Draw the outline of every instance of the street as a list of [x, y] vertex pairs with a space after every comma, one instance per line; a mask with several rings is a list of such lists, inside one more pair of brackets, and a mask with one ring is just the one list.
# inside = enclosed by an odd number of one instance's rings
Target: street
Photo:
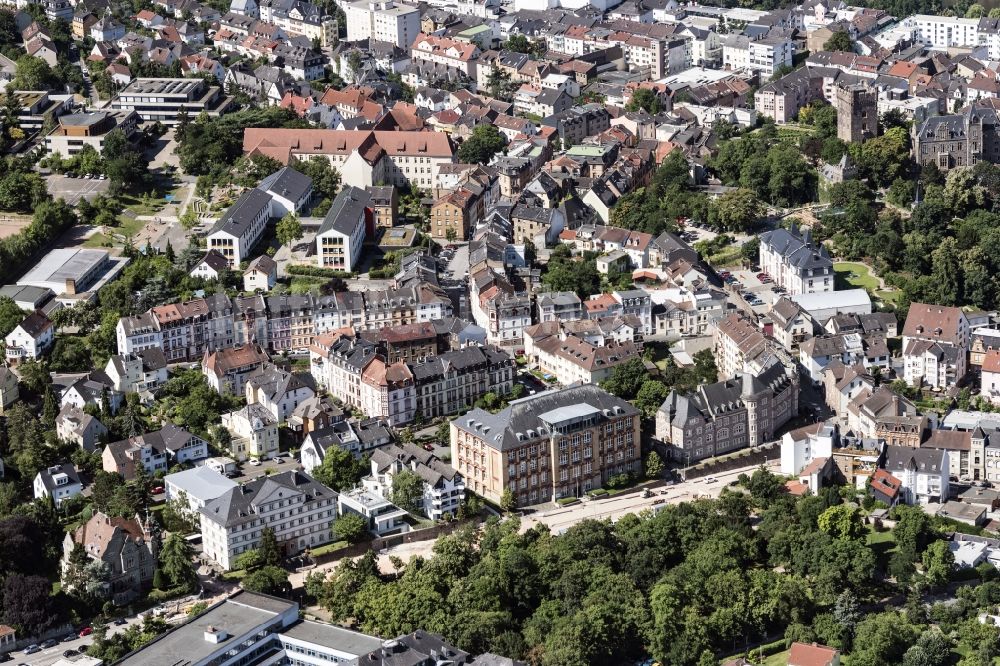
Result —
[[[91, 635], [83, 638], [79, 638], [66, 642], [62, 642], [51, 648], [29, 655], [24, 655], [23, 650], [10, 653], [13, 662], [19, 665], [24, 664], [31, 666], [49, 666], [62, 658], [63, 653], [68, 650], [79, 650], [84, 646], [90, 645], [93, 641]], [[110, 623], [106, 629], [109, 636], [122, 632], [134, 624], [141, 624], [141, 620], [137, 617], [126, 618], [126, 624], [119, 626]]]

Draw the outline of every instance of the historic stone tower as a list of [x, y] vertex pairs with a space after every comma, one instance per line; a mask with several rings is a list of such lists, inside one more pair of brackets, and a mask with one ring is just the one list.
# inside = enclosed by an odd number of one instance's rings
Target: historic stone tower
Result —
[[838, 138], [848, 143], [857, 143], [876, 136], [878, 131], [877, 92], [866, 85], [860, 84], [840, 84], [836, 85], [837, 134]]

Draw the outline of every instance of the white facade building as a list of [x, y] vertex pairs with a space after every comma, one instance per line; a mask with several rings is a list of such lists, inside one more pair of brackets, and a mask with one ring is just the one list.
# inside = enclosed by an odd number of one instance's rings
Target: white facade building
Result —
[[259, 477], [229, 491], [206, 504], [200, 511], [201, 529], [203, 541], [203, 554], [225, 569], [232, 569], [236, 556], [259, 547], [263, 528], [268, 527], [274, 531], [277, 540], [286, 555], [297, 553], [306, 548], [329, 542], [332, 537], [332, 529], [337, 516], [337, 493], [302, 472], [288, 471], [283, 473]]
[[420, 11], [415, 7], [404, 4], [397, 4], [391, 0], [380, 0], [370, 1], [365, 0], [344, 5], [347, 29], [346, 40], [352, 42], [368, 39], [391, 43], [404, 50], [409, 48], [420, 32]]
[[318, 266], [351, 273], [356, 269], [366, 234], [366, 224], [371, 198], [370, 194], [363, 189], [349, 186], [340, 191], [331, 206], [316, 236], [316, 259]]

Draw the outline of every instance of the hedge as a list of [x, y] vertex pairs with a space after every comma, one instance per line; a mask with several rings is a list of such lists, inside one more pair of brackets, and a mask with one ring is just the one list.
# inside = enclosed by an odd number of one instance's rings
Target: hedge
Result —
[[291, 275], [299, 275], [315, 277], [349, 279], [355, 278], [356, 274], [322, 267], [297, 264], [293, 264], [286, 268], [287, 273]]

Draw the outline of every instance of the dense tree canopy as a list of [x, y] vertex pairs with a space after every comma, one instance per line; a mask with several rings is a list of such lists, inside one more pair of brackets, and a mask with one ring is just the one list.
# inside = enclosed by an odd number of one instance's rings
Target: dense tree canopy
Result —
[[495, 125], [487, 123], [476, 125], [469, 137], [458, 148], [457, 157], [460, 162], [468, 164], [487, 164], [499, 152], [507, 146], [507, 140]]

